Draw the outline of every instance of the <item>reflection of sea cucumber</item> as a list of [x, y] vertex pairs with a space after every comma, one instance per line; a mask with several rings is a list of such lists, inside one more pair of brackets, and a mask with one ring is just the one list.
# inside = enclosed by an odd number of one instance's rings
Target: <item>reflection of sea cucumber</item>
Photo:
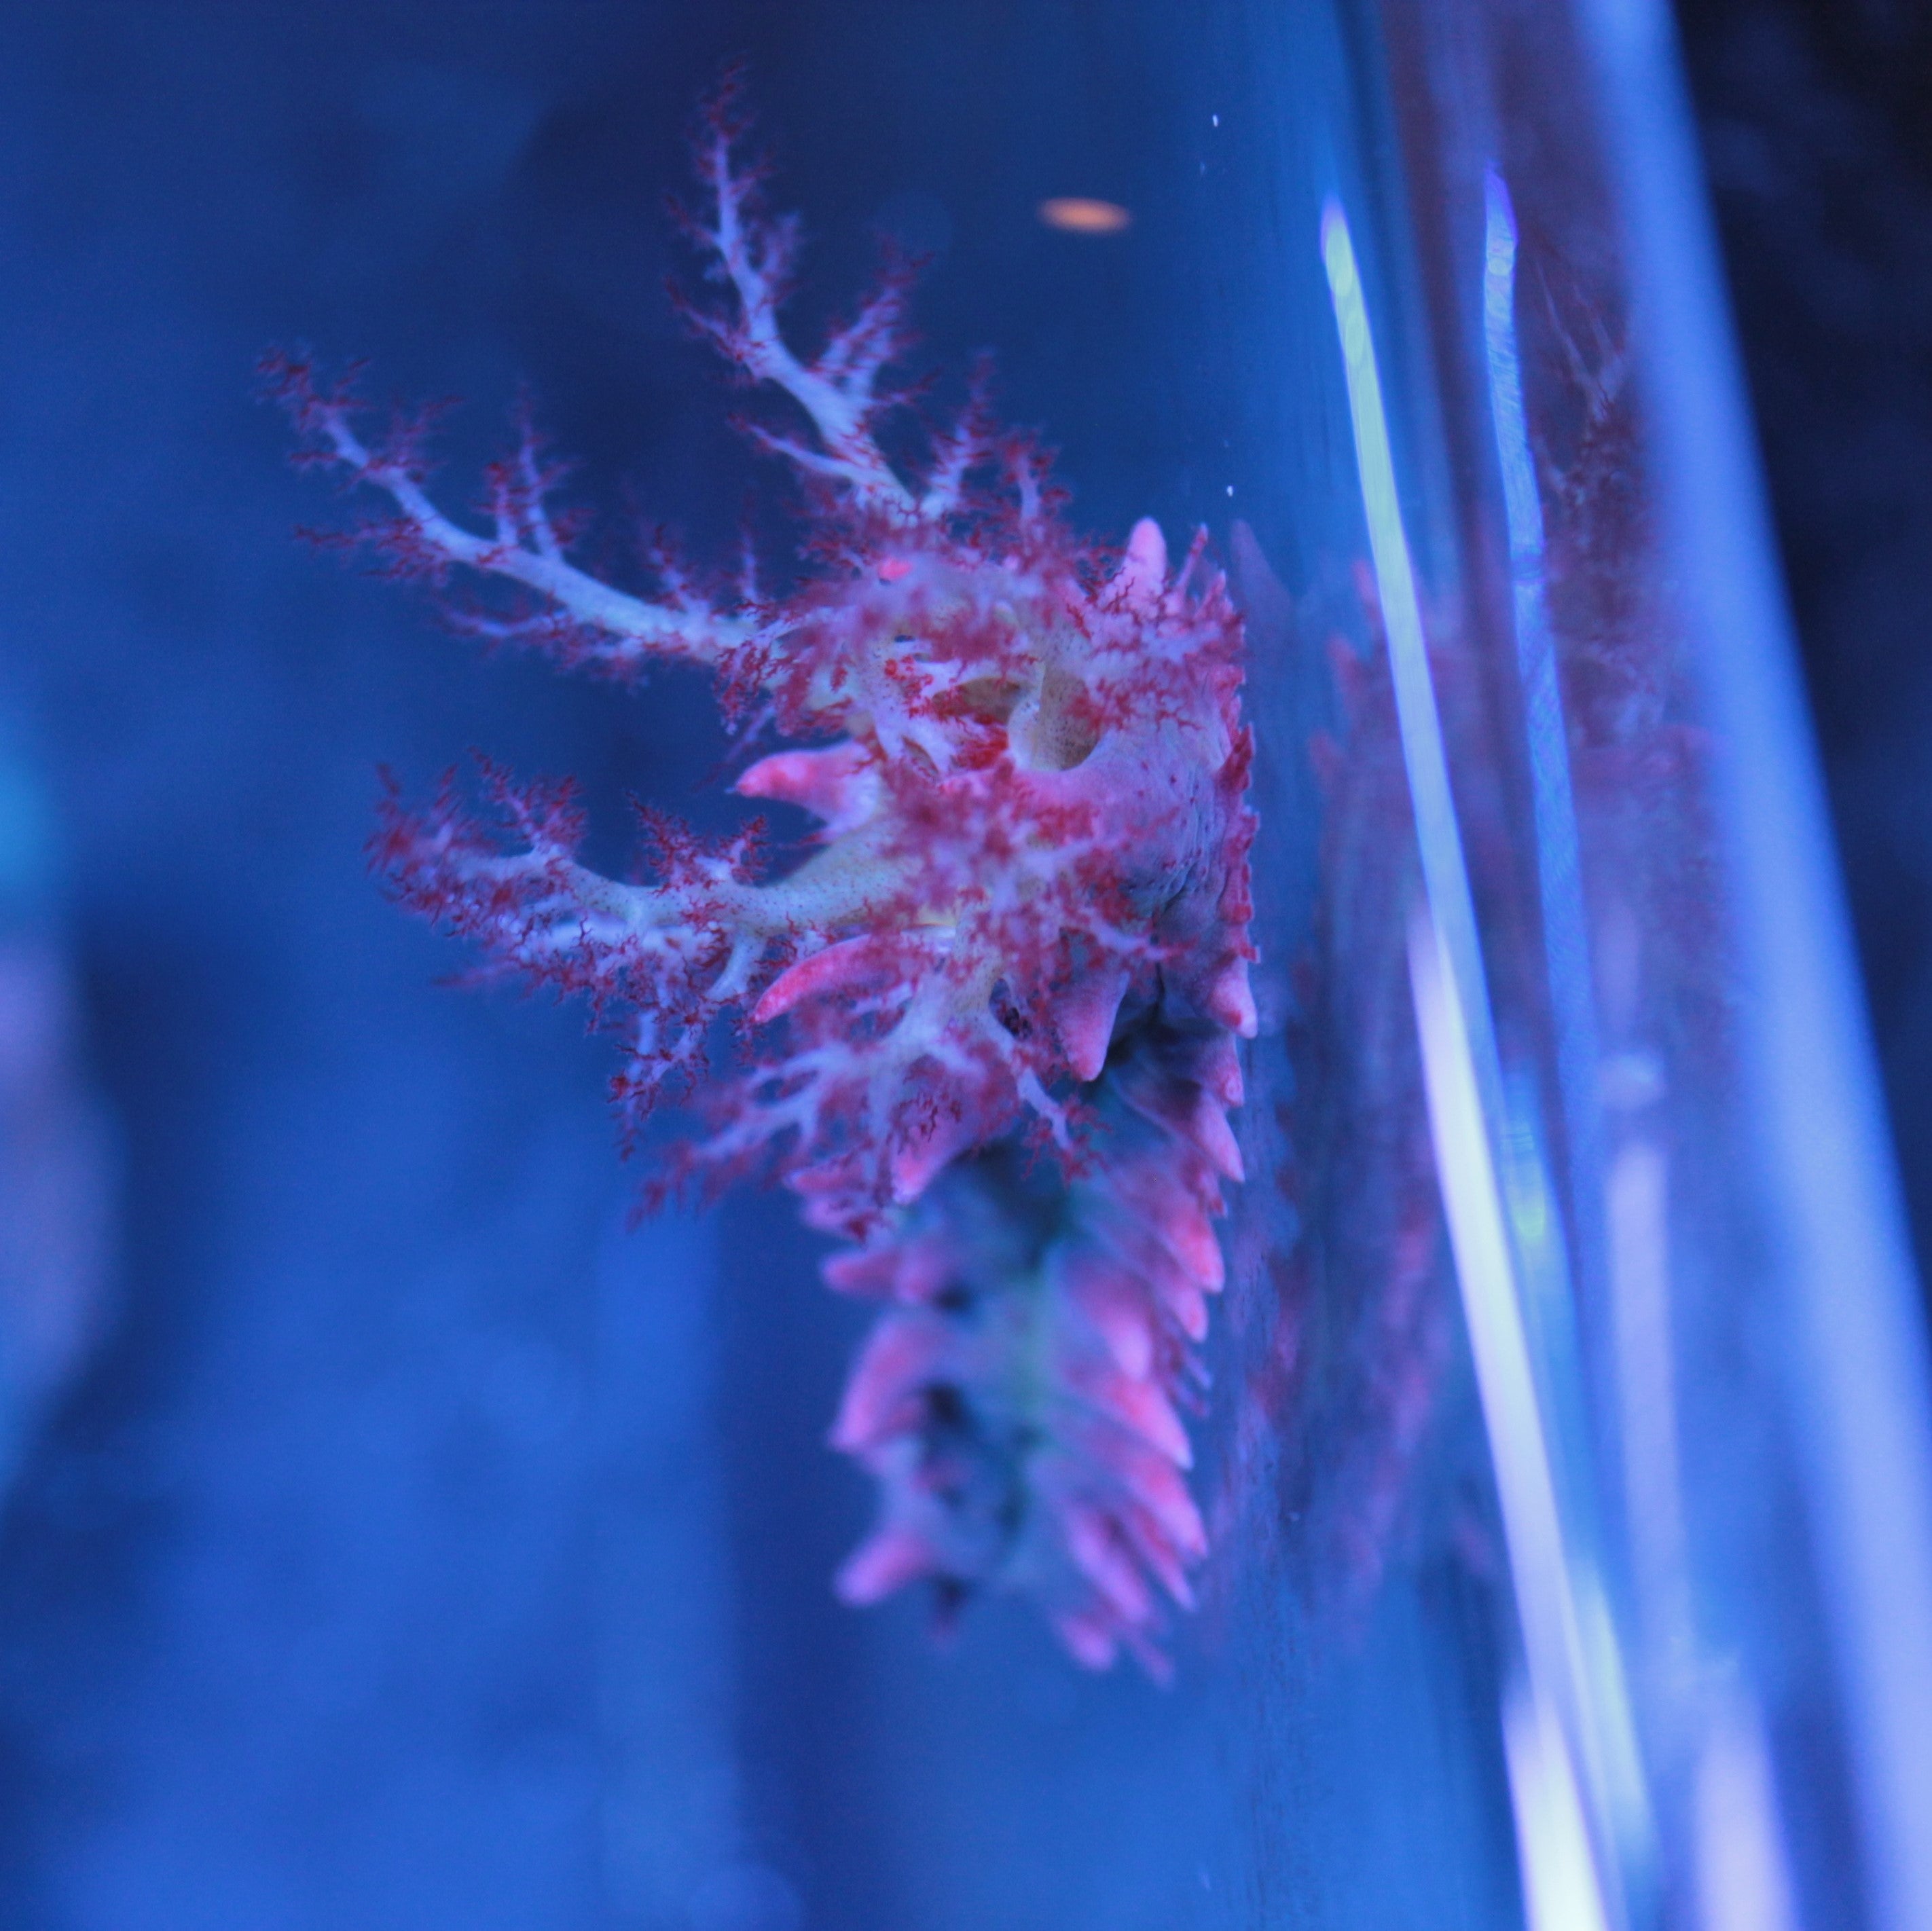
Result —
[[[982, 1585], [1031, 1594], [1082, 1662], [1104, 1666], [1124, 1644], [1157, 1669], [1162, 1594], [1184, 1604], [1205, 1541], [1184, 1475], [1190, 1450], [1176, 1409], [1198, 1399], [1206, 1296], [1221, 1286], [1220, 1182], [1241, 1174], [1226, 1111], [1241, 1098], [1234, 1036], [1251, 1034], [1247, 734], [1240, 724], [1240, 624], [1198, 541], [1177, 571], [1151, 520], [1112, 559], [1069, 531], [1031, 444], [994, 430], [977, 395], [916, 472], [882, 453], [874, 427], [904, 399], [883, 381], [904, 346], [904, 276], [892, 272], [813, 359], [796, 355], [778, 322], [798, 231], [763, 211], [729, 86], [703, 118], [698, 158], [706, 205], [686, 223], [727, 302], [691, 317], [743, 375], [790, 397], [799, 427], [751, 433], [799, 471], [810, 498], [812, 574], [782, 601], [743, 584], [723, 608], [659, 557], [655, 595], [630, 595], [578, 568], [547, 505], [558, 475], [530, 436], [490, 472], [491, 529], [472, 533], [430, 501], [416, 432], [365, 442], [350, 399], [284, 356], [266, 373], [319, 455], [388, 496], [394, 512], [364, 531], [402, 568], [440, 580], [460, 565], [508, 597], [461, 620], [621, 676], [667, 657], [706, 667], [733, 714], [759, 707], [798, 747], [753, 763], [738, 790], [804, 806], [822, 822], [814, 851], [784, 876], [759, 877], [755, 826], [719, 850], [650, 814], [650, 880], [620, 883], [575, 863], [581, 820], [568, 787], [486, 784], [510, 846], [467, 820], [448, 792], [424, 812], [387, 806], [376, 859], [410, 902], [478, 943], [498, 964], [589, 997], [629, 1038], [617, 1094], [635, 1115], [668, 1093], [687, 1098], [704, 1130], [668, 1154], [657, 1189], [773, 1172], [803, 1200], [808, 1223], [852, 1243], [826, 1264], [833, 1287], [884, 1304], [844, 1396], [832, 1438], [880, 1481], [880, 1525], [841, 1573], [841, 1593], [862, 1602], [926, 1577], [946, 1609]], [[728, 1078], [711, 1079], [705, 1055], [728, 1014], [750, 1042]]]
[[[1365, 574], [1361, 581], [1370, 646], [1360, 655], [1340, 637], [1330, 643], [1340, 736], [1317, 733], [1310, 752], [1321, 796], [1320, 889], [1290, 1042], [1294, 1097], [1287, 1111], [1304, 1211], [1302, 1237], [1282, 1277], [1296, 1344], [1293, 1381], [1257, 1387], [1254, 1396], [1287, 1446], [1281, 1469], [1282, 1509], [1295, 1522], [1312, 1597], [1350, 1618], [1366, 1613], [1393, 1555], [1416, 1519], [1415, 1475], [1433, 1417], [1450, 1336], [1453, 1292], [1442, 1277], [1441, 1216], [1401, 936], [1412, 882], [1406, 847], [1411, 811], [1378, 609]], [[1466, 679], [1439, 661], [1435, 666], [1452, 731], [1467, 728]]]

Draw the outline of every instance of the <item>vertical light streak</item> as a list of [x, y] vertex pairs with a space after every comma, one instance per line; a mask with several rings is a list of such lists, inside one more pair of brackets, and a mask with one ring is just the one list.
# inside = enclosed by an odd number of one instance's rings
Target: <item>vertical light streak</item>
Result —
[[1646, 1633], [1666, 1663], [1681, 1670], [1689, 1664], [1692, 1642], [1676, 1420], [1676, 1388], [1670, 1312], [1667, 1221], [1668, 1172], [1662, 1150], [1648, 1138], [1634, 1138], [1618, 1150], [1606, 1177], [1606, 1216], [1626, 1516], [1639, 1598], [1649, 1626]]
[[1767, 1261], [1755, 1271], [1778, 1288], [1792, 1360], [1792, 1417], [1810, 1490], [1810, 1529], [1832, 1624], [1861, 1814], [1870, 1923], [1888, 1931], [1924, 1931], [1932, 1918], [1932, 1405], [1922, 1304], [1912, 1264], [1841, 891], [1721, 284], [1720, 262], [1666, 0], [1581, 0], [1575, 14], [1593, 62], [1633, 303], [1651, 338], [1641, 365], [1671, 571], [1713, 735], [1712, 769], [1738, 940], [1742, 1119], [1762, 1179]]
[[1528, 1660], [1536, 1687], [1547, 1690], [1570, 1672], [1579, 1645], [1564, 1567], [1562, 1525], [1532, 1360], [1517, 1298], [1517, 1285], [1503, 1201], [1481, 1102], [1465, 1015], [1440, 930], [1426, 909], [1418, 908], [1409, 923], [1408, 957], [1432, 1137], [1498, 1490]]
[[1601, 1792], [1604, 1778], [1586, 1774], [1592, 1762], [1584, 1647], [1568, 1571], [1554, 1475], [1522, 1312], [1502, 1194], [1476, 1081], [1474, 1057], [1446, 947], [1426, 909], [1418, 907], [1408, 932], [1411, 975], [1432, 1140], [1496, 1484], [1522, 1638], [1528, 1682], [1505, 1703], [1505, 1734], [1526, 1895], [1533, 1931], [1592, 1931], [1611, 1922], [1605, 1894], [1614, 1877], [1592, 1854], [1592, 1842], [1608, 1847], [1607, 1806], [1597, 1797], [1598, 1830], [1588, 1829], [1583, 1792]]
[[[1606, 1264], [1618, 1387], [1625, 1520], [1648, 1632], [1672, 1694], [1694, 1699], [1708, 1723], [1698, 1753], [1693, 1837], [1702, 1921], [1709, 1931], [1792, 1931], [1795, 1923], [1768, 1760], [1754, 1709], [1734, 1692], [1706, 1704], [1693, 1618], [1678, 1437], [1676, 1360], [1672, 1330], [1666, 1158], [1652, 1138], [1628, 1139], [1604, 1167], [1596, 1100], [1600, 1064], [1566, 729], [1545, 593], [1545, 529], [1526, 417], [1514, 308], [1517, 232], [1507, 186], [1493, 167], [1485, 176], [1484, 338], [1489, 387], [1507, 520], [1514, 631], [1528, 747], [1545, 951], [1568, 1141], [1574, 1213], [1585, 1267], [1601, 1253]], [[1535, 1732], [1536, 1710], [1524, 1700], [1506, 1717], [1510, 1768], [1525, 1857], [1532, 1925], [1589, 1923], [1576, 1882], [1566, 1802], [1575, 1801]]]
[[[1426, 641], [1411, 556], [1402, 524], [1384, 407], [1361, 284], [1346, 219], [1332, 199], [1323, 209], [1322, 244], [1340, 339], [1370, 550], [1387, 637], [1403, 757], [1410, 788], [1426, 893], [1453, 962], [1456, 983], [1466, 993], [1484, 982], [1473, 903], [1455, 812], [1444, 745], [1428, 664]], [[1495, 1111], [1496, 1052], [1486, 994], [1463, 1001], [1487, 1111]]]
[[1553, 1019], [1580, 1273], [1592, 1279], [1603, 1241], [1596, 1184], [1600, 1167], [1597, 1106], [1599, 1054], [1580, 867], [1578, 829], [1571, 784], [1568, 735], [1545, 593], [1545, 532], [1536, 472], [1528, 436], [1515, 315], [1517, 232], [1507, 186], [1493, 167], [1486, 173], [1484, 310], [1486, 371], [1508, 525], [1514, 632], [1534, 819], [1540, 909]]
[[1598, 1748], [1551, 1459], [1530, 1351], [1490, 1122], [1501, 1116], [1501, 1080], [1474, 914], [1408, 544], [1402, 524], [1384, 402], [1361, 283], [1345, 216], [1333, 199], [1324, 208], [1321, 242], [1340, 340], [1365, 516], [1390, 656], [1400, 733], [1418, 835], [1424, 895], [1408, 934], [1411, 971], [1434, 1147], [1497, 1486], [1538, 1734], [1556, 1737], [1569, 1779], [1588, 1804], [1590, 1891], [1600, 1922], [1621, 1921], [1606, 1900], [1618, 1883], [1601, 1750]]
[[1776, 1795], [1768, 1751], [1756, 1706], [1735, 1687], [1721, 1697], [1700, 1761], [1694, 1801], [1695, 1871], [1700, 1931], [1798, 1931], [1798, 1917], [1778, 1826]]
[[1505, 1693], [1503, 1719], [1505, 1759], [1519, 1843], [1526, 1916], [1531, 1931], [1608, 1931], [1600, 1897], [1597, 1890], [1582, 1799], [1560, 1728], [1548, 1708], [1516, 1681]]

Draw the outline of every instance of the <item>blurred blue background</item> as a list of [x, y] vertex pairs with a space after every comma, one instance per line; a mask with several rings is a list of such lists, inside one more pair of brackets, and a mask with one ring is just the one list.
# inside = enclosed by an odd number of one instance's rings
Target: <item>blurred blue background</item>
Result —
[[[580, 772], [610, 840], [626, 786], [691, 811], [722, 748], [701, 693], [672, 679], [630, 698], [444, 639], [418, 598], [310, 554], [290, 532], [335, 514], [323, 486], [290, 472], [285, 426], [250, 398], [252, 360], [278, 341], [371, 361], [376, 394], [470, 397], [448, 437], [455, 475], [495, 450], [508, 402], [526, 379], [591, 503], [638, 499], [715, 551], [760, 473], [724, 425], [731, 400], [662, 293], [689, 265], [662, 217], [694, 102], [730, 55], [750, 55], [759, 119], [813, 236], [804, 312], [844, 299], [883, 227], [934, 258], [919, 313], [935, 364], [995, 346], [1006, 411], [1065, 445], [1083, 524], [1222, 515], [1214, 451], [1256, 425], [1202, 415], [1208, 306], [1144, 252], [1085, 253], [1032, 220], [1042, 194], [1097, 192], [1174, 226], [1216, 185], [1180, 130], [1247, 51], [1186, 6], [918, 0], [850, 9], [630, 0], [296, 7], [72, 0], [0, 11], [0, 709], [55, 827], [42, 920], [73, 963], [87, 1045], [71, 1076], [112, 1111], [121, 1236], [104, 1335], [21, 1468], [0, 1537], [0, 1921], [27, 1931], [657, 1925], [748, 1931], [975, 1922], [926, 1894], [936, 1868], [1004, 1860], [1046, 1924], [1111, 1922], [1080, 1889], [1056, 1900], [1056, 1847], [1084, 1834], [1157, 1912], [1169, 1870], [1136, 1870], [1133, 1821], [1082, 1764], [1136, 1737], [1143, 1692], [1074, 1679], [1041, 1640], [1016, 1630], [1000, 1675], [943, 1678], [944, 1722], [908, 1738], [895, 1687], [929, 1666], [912, 1607], [861, 1621], [835, 1608], [825, 1579], [865, 1516], [863, 1486], [821, 1447], [853, 1323], [822, 1294], [784, 1202], [742, 1198], [716, 1226], [674, 1219], [633, 1234], [601, 1093], [608, 1059], [574, 1015], [439, 987], [450, 951], [386, 906], [361, 862], [380, 763], [419, 786], [476, 744], [522, 770]], [[1932, 1230], [1932, 664], [1919, 642], [1932, 592], [1932, 152], [1924, 109], [1932, 34], [1917, 9], [1694, 0], [1684, 23], [1921, 1246]], [[957, 1789], [946, 1815], [914, 1815], [908, 1762]]]

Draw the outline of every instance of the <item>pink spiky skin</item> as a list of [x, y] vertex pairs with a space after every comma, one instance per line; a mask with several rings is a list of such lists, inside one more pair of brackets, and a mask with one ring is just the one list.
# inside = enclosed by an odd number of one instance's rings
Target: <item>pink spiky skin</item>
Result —
[[[914, 474], [880, 451], [874, 427], [902, 399], [884, 380], [903, 347], [904, 277], [893, 274], [813, 359], [794, 352], [778, 320], [797, 230], [763, 213], [728, 87], [703, 120], [698, 158], [706, 207], [686, 220], [728, 304], [692, 316], [746, 379], [783, 390], [804, 419], [800, 432], [752, 431], [802, 474], [811, 503], [810, 571], [790, 595], [707, 598], [662, 556], [658, 595], [634, 596], [580, 570], [547, 503], [557, 475], [531, 438], [490, 473], [487, 535], [450, 519], [430, 499], [417, 434], [365, 442], [351, 400], [285, 356], [266, 370], [319, 458], [387, 496], [393, 513], [364, 530], [396, 567], [440, 580], [457, 569], [520, 600], [464, 613], [464, 624], [622, 677], [667, 657], [706, 667], [734, 713], [756, 706], [795, 741], [740, 775], [742, 793], [802, 806], [820, 822], [814, 850], [782, 877], [760, 874], [755, 830], [716, 850], [654, 814], [646, 880], [608, 879], [575, 862], [581, 824], [567, 787], [487, 784], [510, 842], [472, 823], [450, 790], [425, 811], [388, 799], [374, 853], [404, 899], [474, 941], [494, 964], [587, 997], [628, 1039], [617, 1096], [634, 1117], [670, 1093], [688, 1097], [704, 1129], [664, 1155], [656, 1189], [774, 1174], [800, 1197], [808, 1224], [854, 1244], [826, 1264], [832, 1285], [886, 1303], [847, 1389], [832, 1437], [879, 1480], [880, 1526], [841, 1573], [841, 1592], [863, 1601], [924, 1578], [945, 1608], [983, 1587], [1030, 1594], [1081, 1662], [1100, 1667], [1124, 1646], [1158, 1672], [1165, 1603], [1185, 1604], [1205, 1540], [1184, 1476], [1191, 1453], [1180, 1414], [1204, 1386], [1196, 1351], [1222, 1267], [1212, 1222], [1241, 1165], [1226, 1114], [1241, 1096], [1234, 1039], [1251, 1034], [1247, 734], [1240, 722], [1240, 622], [1198, 539], [1177, 570], [1151, 520], [1112, 557], [1072, 534], [1030, 445], [993, 432], [978, 396]], [[724, 1019], [736, 1021], [734, 1063], [712, 1075]]]

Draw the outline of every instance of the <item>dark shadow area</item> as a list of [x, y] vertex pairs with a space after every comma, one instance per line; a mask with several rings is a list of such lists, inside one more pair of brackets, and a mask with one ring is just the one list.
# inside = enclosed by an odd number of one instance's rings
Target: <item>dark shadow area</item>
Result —
[[1678, 15], [1783, 556], [1796, 614], [1922, 1276], [1932, 1279], [1932, 13], [1909, 0], [1679, 0]]

